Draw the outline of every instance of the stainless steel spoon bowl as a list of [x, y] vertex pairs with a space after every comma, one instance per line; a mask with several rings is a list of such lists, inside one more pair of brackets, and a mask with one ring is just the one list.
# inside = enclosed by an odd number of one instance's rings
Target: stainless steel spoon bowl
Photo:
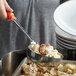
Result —
[[59, 62], [63, 59], [63, 55], [61, 53], [57, 53], [61, 56], [61, 58], [57, 58], [49, 57], [42, 55], [39, 54], [34, 52], [31, 50], [27, 48], [27, 58], [33, 61], [34, 62], [44, 63], [55, 62]]

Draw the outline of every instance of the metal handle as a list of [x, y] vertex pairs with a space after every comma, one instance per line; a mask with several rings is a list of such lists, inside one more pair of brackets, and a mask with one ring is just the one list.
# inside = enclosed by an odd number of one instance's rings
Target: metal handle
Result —
[[19, 25], [16, 21], [17, 19], [14, 14], [13, 12], [9, 11], [7, 11], [7, 16], [9, 20], [14, 21], [14, 22], [22, 31], [31, 41], [32, 42], [34, 42], [34, 40], [32, 40], [32, 39], [26, 32], [23, 27]]
[[31, 41], [32, 42], [34, 42], [34, 40], [32, 40], [32, 39], [26, 32], [22, 26], [20, 26], [14, 19], [14, 22], [22, 31]]

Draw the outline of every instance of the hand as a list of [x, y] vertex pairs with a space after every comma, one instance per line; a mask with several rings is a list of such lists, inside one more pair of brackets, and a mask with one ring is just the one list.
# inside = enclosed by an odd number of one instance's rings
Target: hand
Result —
[[13, 10], [8, 4], [6, 0], [0, 0], [0, 17], [4, 20], [8, 19], [7, 18], [7, 15], [6, 10], [9, 11], [13, 11]]

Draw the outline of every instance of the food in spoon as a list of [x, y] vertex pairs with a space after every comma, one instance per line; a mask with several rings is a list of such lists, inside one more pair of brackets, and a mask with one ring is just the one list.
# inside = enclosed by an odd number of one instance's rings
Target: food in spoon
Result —
[[57, 58], [61, 58], [61, 56], [59, 52], [57, 51], [59, 50], [54, 49], [54, 47], [49, 44], [43, 44], [39, 45], [38, 43], [32, 42], [31, 43], [29, 46], [29, 49], [39, 54], [49, 57]]

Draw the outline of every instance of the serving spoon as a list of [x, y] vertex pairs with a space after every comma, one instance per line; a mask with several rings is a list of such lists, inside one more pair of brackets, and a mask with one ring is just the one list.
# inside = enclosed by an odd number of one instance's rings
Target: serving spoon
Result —
[[[36, 62], [46, 63], [53, 62], [58, 62], [63, 59], [63, 55], [59, 53], [58, 53], [61, 57], [62, 58], [57, 58], [49, 57], [36, 53], [28, 48], [27, 49], [27, 58], [28, 58], [33, 61]], [[13, 21], [21, 30], [29, 39], [31, 42], [32, 44], [32, 42], [35, 43], [36, 43], [26, 32], [23, 27], [18, 24], [16, 20], [17, 20], [17, 19], [14, 14], [13, 12], [9, 11], [7, 11], [7, 14], [8, 20]]]

